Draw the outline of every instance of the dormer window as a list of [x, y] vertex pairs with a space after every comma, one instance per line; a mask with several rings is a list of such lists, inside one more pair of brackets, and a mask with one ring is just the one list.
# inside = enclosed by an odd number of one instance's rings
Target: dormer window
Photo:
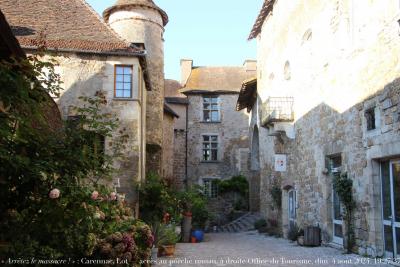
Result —
[[132, 66], [128, 65], [116, 65], [115, 68], [115, 82], [114, 97], [117, 98], [132, 98], [132, 76], [133, 70]]

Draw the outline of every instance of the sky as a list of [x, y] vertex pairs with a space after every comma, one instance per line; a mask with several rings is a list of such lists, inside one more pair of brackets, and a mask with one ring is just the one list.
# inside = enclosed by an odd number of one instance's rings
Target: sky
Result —
[[[256, 44], [255, 40], [247, 41], [247, 38], [262, 6], [263, 0], [153, 0], [157, 5], [167, 12], [169, 18], [169, 22], [166, 27], [164, 36], [165, 42], [165, 74], [166, 78], [180, 80], [180, 59], [193, 59], [193, 66], [241, 66], [246, 59], [256, 59]], [[86, 0], [100, 14], [108, 7], [115, 3], [115, 0]]]

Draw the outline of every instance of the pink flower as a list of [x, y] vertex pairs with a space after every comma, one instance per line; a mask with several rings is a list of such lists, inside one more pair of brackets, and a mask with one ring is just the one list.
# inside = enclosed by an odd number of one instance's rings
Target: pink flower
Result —
[[110, 195], [110, 199], [113, 201], [115, 201], [117, 198], [117, 194], [114, 192], [113, 191]]
[[55, 199], [59, 198], [60, 194], [60, 190], [59, 190], [55, 188], [56, 189], [52, 189], [49, 194], [49, 196], [51, 199]]
[[93, 191], [92, 195], [91, 196], [92, 199], [95, 200], [98, 198], [99, 194], [97, 191]]

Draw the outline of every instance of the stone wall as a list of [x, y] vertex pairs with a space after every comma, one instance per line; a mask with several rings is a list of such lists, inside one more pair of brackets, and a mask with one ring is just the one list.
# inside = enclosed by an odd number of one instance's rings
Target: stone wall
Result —
[[[69, 53], [51, 57], [59, 63], [55, 70], [61, 75], [63, 90], [60, 97], [55, 99], [59, 106], [64, 120], [69, 116], [76, 115], [71, 107], [83, 105], [82, 101], [78, 99], [81, 96], [94, 96], [97, 91], [101, 91], [105, 92], [107, 101], [107, 106], [104, 112], [110, 113], [119, 119], [120, 127], [113, 134], [113, 138], [106, 138], [105, 150], [107, 154], [112, 154], [114, 144], [117, 140], [121, 140], [122, 136], [126, 136], [123, 151], [123, 157], [114, 161], [114, 167], [118, 170], [112, 182], [119, 193], [124, 194], [133, 207], [137, 205], [137, 195], [135, 191], [135, 183], [139, 183], [144, 177], [145, 159], [145, 138], [144, 134], [146, 125], [145, 118], [145, 109], [146, 90], [142, 77], [139, 77], [139, 71], [140, 65], [137, 58], [112, 57], [100, 56], [88, 56]], [[114, 99], [114, 66], [117, 64], [133, 65], [133, 99]]]
[[175, 129], [174, 132], [174, 145], [173, 166], [174, 170], [173, 171], [173, 175], [175, 183], [176, 188], [179, 190], [183, 190], [185, 189], [186, 181], [186, 132], [185, 130], [181, 130]]
[[[264, 23], [258, 42], [258, 84], [259, 104], [271, 97], [294, 97], [294, 124], [277, 123], [269, 129], [261, 127], [259, 118], [251, 120], [250, 137], [256, 124], [260, 130], [260, 138], [261, 212], [268, 218], [279, 216], [282, 224], [282, 230], [286, 234], [288, 230], [288, 191], [283, 190], [281, 215], [272, 204], [269, 191], [274, 183], [284, 189], [295, 188], [298, 200], [297, 222], [300, 226], [317, 225], [322, 228], [323, 242], [328, 243], [332, 241], [332, 177], [326, 174], [326, 158], [335, 155], [342, 155], [342, 170], [353, 179], [354, 193], [358, 206], [355, 222], [357, 245], [360, 254], [383, 255], [383, 245], [379, 161], [383, 159], [392, 159], [400, 157], [399, 113], [399, 83], [397, 79], [400, 75], [399, 53], [400, 49], [399, 26], [397, 22], [400, 12], [398, 1], [388, 1], [384, 4], [377, 1], [306, 1], [296, 2], [276, 1], [273, 12]], [[280, 173], [274, 171], [274, 154], [287, 154], [287, 171]], [[377, 130], [366, 130], [365, 110], [375, 108]], [[252, 112], [255, 118], [261, 117], [261, 105], [256, 105]], [[287, 134], [274, 131], [274, 127], [284, 127]], [[295, 131], [295, 138], [288, 138], [288, 129]]]
[[[203, 95], [188, 95], [189, 104], [188, 109], [188, 135], [187, 140], [188, 144], [187, 169], [187, 177], [189, 185], [197, 184], [202, 185], [202, 178], [229, 179], [233, 176], [241, 174], [249, 176], [248, 157], [249, 146], [248, 131], [248, 114], [244, 111], [236, 113], [235, 109], [237, 98], [237, 94], [223, 94], [219, 95], [220, 99], [221, 117], [221, 122], [213, 123], [203, 122]], [[204, 162], [202, 159], [202, 134], [213, 134], [218, 135], [218, 162]], [[219, 215], [228, 214], [226, 202], [216, 199], [210, 199], [210, 207], [211, 211]], [[226, 222], [226, 218], [219, 217], [218, 222]]]
[[[221, 112], [221, 122], [213, 123], [202, 122], [203, 102], [202, 95], [189, 95], [188, 120], [188, 179], [190, 184], [199, 184], [202, 178], [213, 177], [217, 177], [220, 179], [228, 179], [235, 175], [244, 172], [248, 170], [240, 170], [239, 167], [238, 155], [244, 150], [239, 149], [248, 149], [248, 115], [244, 112], [235, 112], [235, 107], [237, 98], [237, 94], [220, 94]], [[202, 162], [202, 134], [216, 134], [219, 138], [218, 161], [212, 163]]]
[[175, 148], [174, 139], [175, 135], [174, 130], [174, 125], [175, 117], [170, 114], [166, 113], [164, 113], [163, 126], [163, 158], [162, 160], [164, 164], [163, 163], [163, 168], [162, 177], [163, 177], [168, 180], [174, 180], [174, 166], [173, 162], [174, 154], [174, 146]]
[[163, 38], [164, 30], [161, 16], [158, 11], [151, 9], [146, 9], [138, 6], [134, 8], [129, 6], [126, 10], [120, 10], [111, 14], [108, 23], [118, 34], [126, 40], [133, 43], [144, 43], [147, 52], [148, 74], [150, 78], [152, 89], [148, 94], [147, 103], [148, 108], [146, 112], [147, 124], [146, 140], [150, 147], [148, 150], [147, 161], [147, 169], [161, 173], [162, 165], [163, 110], [164, 98], [164, 42]]

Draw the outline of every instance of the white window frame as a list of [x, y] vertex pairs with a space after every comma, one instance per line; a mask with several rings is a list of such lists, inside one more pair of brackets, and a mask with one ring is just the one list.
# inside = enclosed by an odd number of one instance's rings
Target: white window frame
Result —
[[[221, 114], [220, 101], [220, 97], [216, 95], [205, 95], [207, 96], [203, 96], [203, 109], [202, 107], [203, 115], [203, 122], [213, 123], [216, 122], [221, 122]], [[213, 120], [212, 113], [214, 112], [218, 112], [218, 118], [215, 120]], [[209, 112], [209, 119], [206, 119], [205, 112]], [[216, 102], [213, 102], [212, 99], [217, 99]], [[205, 108], [206, 105], [209, 105], [209, 108]], [[209, 99], [209, 102], [206, 102], [206, 99]], [[213, 105], [216, 105], [216, 108], [213, 108]]]
[[[219, 135], [217, 134], [202, 134], [201, 138], [201, 142], [202, 150], [201, 148], [202, 155], [201, 153], [202, 161], [205, 162], [214, 162], [218, 161], [219, 157], [220, 144], [219, 141]], [[205, 159], [205, 151], [209, 151], [209, 158], [207, 159]], [[217, 154], [215, 159], [212, 158], [213, 153], [213, 150], [216, 151], [216, 155]], [[208, 137], [208, 141], [204, 139], [206, 138], [204, 137]], [[214, 139], [216, 136], [216, 141], [213, 141], [213, 137]], [[206, 146], [207, 144], [208, 146], [208, 147]]]
[[[218, 187], [215, 183], [216, 180], [219, 180], [219, 178], [216, 178], [209, 177], [205, 178], [202, 178], [202, 184], [204, 192], [204, 195], [209, 198], [217, 198], [218, 196]], [[215, 186], [213, 189], [213, 185], [215, 185]], [[210, 188], [207, 188], [208, 187]]]
[[[133, 99], [133, 97], [134, 91], [133, 93], [134, 70], [133, 65], [119, 64], [115, 64], [114, 67], [114, 98], [119, 99]], [[122, 92], [122, 96], [118, 95], [118, 91]], [[129, 96], [125, 96], [125, 92], [129, 92]], [[122, 74], [117, 71], [122, 68]], [[122, 80], [117, 79], [122, 76]], [[129, 83], [129, 87], [127, 89], [126, 87]], [[124, 71], [129, 70], [129, 72], [124, 73], [126, 72]], [[122, 86], [122, 88], [118, 87]]]

